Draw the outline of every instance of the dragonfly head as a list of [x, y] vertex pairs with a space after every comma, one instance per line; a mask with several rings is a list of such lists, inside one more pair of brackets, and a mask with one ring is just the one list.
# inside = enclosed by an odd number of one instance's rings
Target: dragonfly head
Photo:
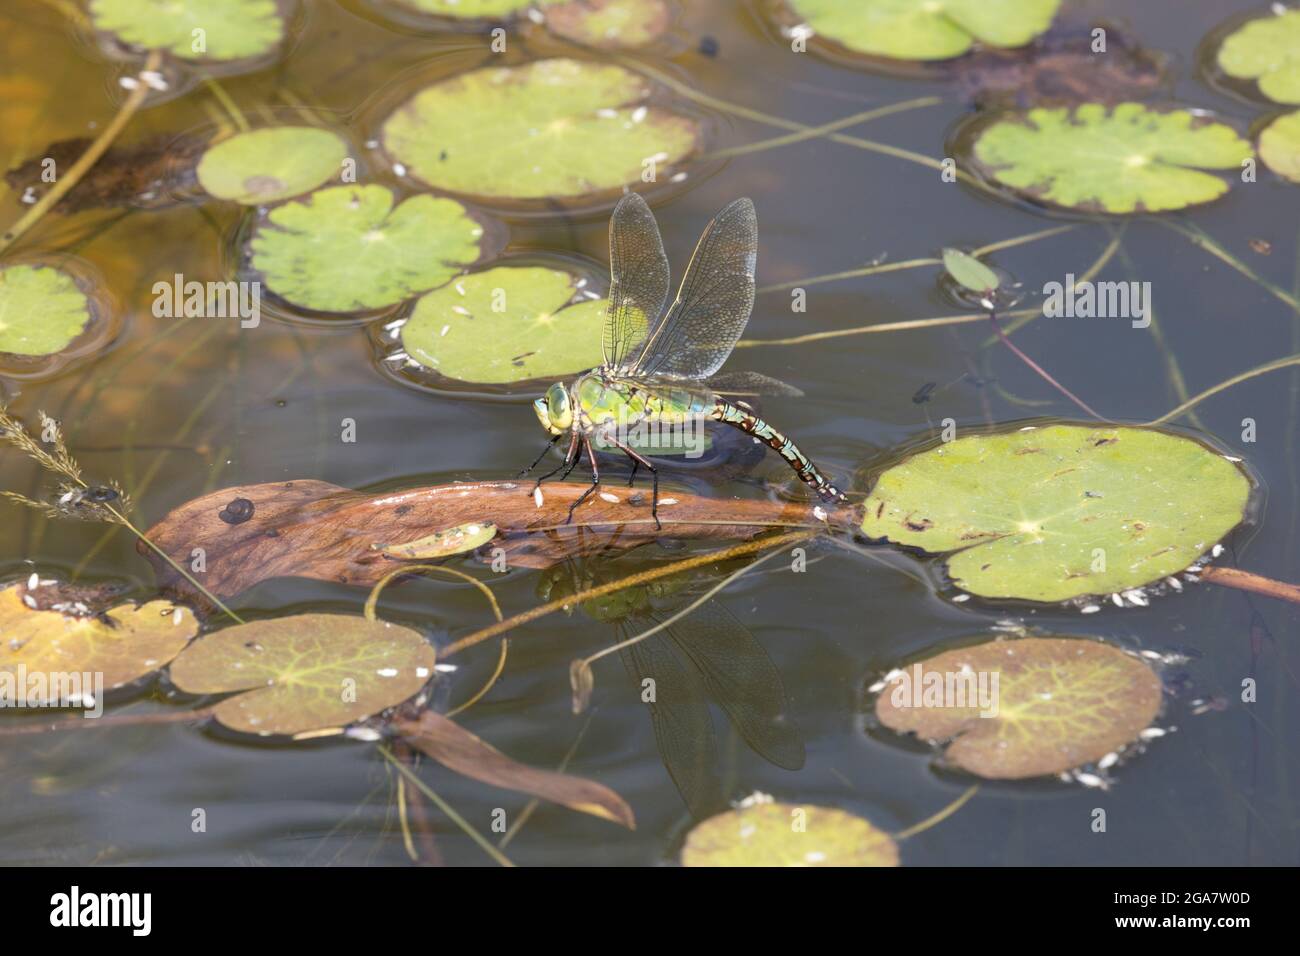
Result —
[[571, 428], [573, 423], [573, 415], [569, 393], [564, 384], [556, 382], [549, 387], [544, 398], [537, 399], [534, 403], [534, 409], [539, 420], [545, 429], [554, 436], [560, 435]]

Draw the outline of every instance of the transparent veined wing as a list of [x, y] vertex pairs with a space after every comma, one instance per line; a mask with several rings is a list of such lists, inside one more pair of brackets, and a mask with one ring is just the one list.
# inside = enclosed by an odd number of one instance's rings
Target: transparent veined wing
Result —
[[670, 273], [659, 230], [653, 213], [639, 194], [631, 192], [622, 197], [612, 213], [609, 230], [611, 281], [603, 335], [603, 355], [605, 368], [616, 368], [623, 365], [635, 348], [645, 341], [647, 331], [662, 315], [668, 295]]
[[736, 397], [740, 398], [762, 396], [785, 397], [802, 397], [805, 393], [796, 387], [777, 379], [752, 371], [722, 372], [708, 379], [707, 384], [710, 390], [725, 397]]
[[702, 380], [709, 378], [722, 366], [742, 333], [752, 310], [757, 249], [757, 222], [753, 204], [747, 197], [732, 202], [713, 219], [700, 238], [673, 305], [650, 333], [630, 369], [640, 375]]

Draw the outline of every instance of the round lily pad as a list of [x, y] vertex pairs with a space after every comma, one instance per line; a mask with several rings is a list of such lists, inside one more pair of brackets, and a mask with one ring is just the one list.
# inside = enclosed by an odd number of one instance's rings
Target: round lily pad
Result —
[[207, 150], [198, 164], [197, 175], [200, 184], [210, 195], [246, 205], [268, 204], [310, 192], [336, 176], [348, 154], [347, 144], [334, 133], [315, 127], [279, 127], [254, 130], [232, 136]]
[[217, 703], [214, 714], [220, 723], [233, 730], [262, 735], [293, 734], [344, 726], [398, 704], [417, 693], [434, 674], [435, 650], [416, 630], [353, 616], [312, 613], [263, 620], [223, 629], [203, 637], [176, 659], [169, 670], [174, 684], [184, 692], [198, 694], [241, 693]]
[[345, 313], [390, 307], [421, 292], [441, 285], [485, 254], [485, 227], [459, 201], [419, 194], [394, 205], [393, 193], [381, 185], [332, 186], [270, 210], [251, 241], [252, 266], [264, 276], [269, 290], [289, 303], [322, 312]]
[[130, 46], [164, 50], [180, 59], [196, 61], [229, 61], [261, 56], [273, 50], [284, 39], [285, 23], [275, 0], [91, 0], [90, 11], [95, 28], [111, 33]]
[[857, 53], [907, 60], [935, 60], [952, 58], [967, 52], [977, 41], [993, 47], [1020, 47], [1048, 29], [1060, 4], [1060, 0], [786, 0], [790, 10], [817, 34]]
[[518, 66], [479, 69], [430, 85], [397, 108], [383, 123], [382, 140], [387, 153], [413, 177], [438, 189], [501, 200], [578, 197], [641, 182], [644, 172], [652, 170], [656, 180], [668, 180], [673, 168], [697, 148], [702, 129], [695, 120], [647, 102], [653, 88], [648, 80], [622, 67], [558, 57]]
[[44, 356], [56, 354], [65, 348], [85, 330], [92, 317], [90, 301], [70, 275], [52, 266], [25, 264], [0, 267], [0, 353], [28, 356]]
[[1269, 124], [1259, 135], [1258, 146], [1259, 155], [1268, 167], [1281, 176], [1293, 182], [1300, 183], [1300, 110], [1280, 117]]
[[602, 361], [602, 332], [607, 301], [603, 299], [574, 300], [580, 293], [580, 277], [554, 268], [503, 266], [464, 276], [421, 297], [401, 331], [401, 342], [409, 358], [450, 378], [475, 383], [508, 383], [564, 376], [598, 366]]
[[1217, 64], [1224, 73], [1237, 79], [1256, 80], [1261, 93], [1272, 101], [1284, 103], [1300, 103], [1300, 10], [1288, 9], [1280, 13], [1250, 20], [1225, 38], [1217, 52]]
[[434, 559], [476, 550], [496, 536], [498, 530], [493, 523], [477, 522], [460, 525], [402, 544], [382, 544], [371, 545], [388, 557], [402, 560], [423, 559]]
[[1204, 169], [1240, 170], [1243, 162], [1252, 156], [1251, 146], [1230, 127], [1184, 110], [1158, 110], [1130, 101], [1110, 107], [1093, 102], [1070, 108], [1039, 108], [1002, 114], [979, 132], [972, 152], [985, 175], [1031, 200], [1089, 212], [1123, 213], [1165, 211], [1208, 202], [1228, 192], [1228, 182]]
[[0, 672], [45, 676], [45, 680], [28, 684], [27, 699], [30, 704], [44, 703], [51, 692], [62, 685], [57, 675], [102, 674], [103, 690], [116, 689], [161, 669], [173, 659], [197, 633], [198, 625], [191, 611], [166, 601], [154, 601], [138, 606], [126, 604], [107, 610], [102, 617], [91, 613], [73, 615], [54, 610], [34, 610], [24, 602], [21, 585], [14, 585], [0, 591]]
[[890, 867], [899, 866], [899, 849], [893, 838], [860, 817], [835, 808], [768, 802], [756, 802], [714, 816], [697, 825], [687, 836], [681, 855], [681, 863], [688, 867], [772, 867], [783, 866]]
[[876, 702], [876, 715], [887, 728], [947, 744], [945, 754], [949, 762], [979, 776], [992, 779], [1016, 779], [1060, 773], [1097, 760], [1135, 741], [1157, 716], [1162, 698], [1162, 680], [1148, 665], [1132, 655], [1094, 640], [1052, 637], [994, 641], [943, 653], [889, 674]]
[[545, 9], [545, 24], [551, 32], [587, 46], [610, 49], [643, 47], [650, 44], [665, 34], [671, 22], [671, 13], [666, 0], [570, 0]]
[[1236, 465], [1195, 441], [1147, 428], [1054, 425], [959, 438], [910, 456], [881, 474], [864, 506], [861, 530], [869, 537], [948, 556], [946, 569], [955, 586], [978, 596], [1059, 602], [1086, 595], [1103, 595], [1139, 588], [1185, 570], [1243, 519], [1250, 494], [1250, 482]]

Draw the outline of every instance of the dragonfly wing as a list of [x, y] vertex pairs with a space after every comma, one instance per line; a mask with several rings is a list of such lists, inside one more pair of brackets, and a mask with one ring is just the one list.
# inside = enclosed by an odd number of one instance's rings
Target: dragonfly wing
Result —
[[744, 329], [753, 307], [757, 248], [757, 222], [753, 204], [747, 197], [732, 202], [713, 219], [700, 238], [673, 305], [649, 334], [632, 367], [638, 373], [699, 381], [709, 378], [722, 366]]
[[768, 396], [793, 397], [802, 397], [805, 393], [801, 390], [780, 380], [756, 372], [744, 371], [719, 373], [708, 380], [707, 385], [715, 393], [729, 397]]
[[603, 353], [605, 368], [616, 368], [623, 365], [636, 348], [645, 341], [648, 330], [663, 313], [669, 290], [669, 267], [655, 218], [649, 207], [639, 194], [630, 191], [618, 202], [611, 217], [609, 232], [611, 280], [603, 336]]
[[788, 718], [786, 693], [778, 671], [759, 642], [730, 612], [710, 600], [667, 629], [674, 643], [699, 671], [710, 694], [727, 715], [742, 738], [766, 760], [784, 769], [795, 770], [802, 768], [805, 761], [805, 747], [801, 737]]

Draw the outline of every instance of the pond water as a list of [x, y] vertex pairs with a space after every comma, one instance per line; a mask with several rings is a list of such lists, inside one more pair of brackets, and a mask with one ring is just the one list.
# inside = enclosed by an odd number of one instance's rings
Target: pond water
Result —
[[[821, 545], [799, 575], [780, 557], [738, 580], [715, 599], [756, 637], [779, 670], [807, 762], [795, 772], [763, 760], [715, 710], [719, 758], [706, 775], [720, 808], [757, 790], [789, 802], [841, 807], [892, 833], [905, 830], [959, 798], [975, 778], [939, 766], [932, 751], [875, 729], [867, 687], [895, 665], [964, 644], [1008, 622], [1170, 655], [1160, 727], [1177, 728], [1113, 770], [1108, 792], [1053, 780], [988, 782], [949, 819], [901, 842], [903, 864], [1296, 864], [1300, 677], [1297, 606], [1203, 583], [1137, 608], [1072, 609], [954, 602], [915, 560], [878, 548], [880, 560]], [[207, 280], [232, 274], [244, 216], [240, 206], [211, 203], [48, 216], [10, 252], [69, 251], [104, 277], [117, 306], [110, 347], [37, 381], [0, 376], [0, 392], [16, 416], [56, 415], [88, 475], [117, 478], [136, 500], [136, 524], [147, 528], [183, 502], [225, 486], [312, 478], [369, 491], [515, 476], [544, 440], [524, 394], [487, 394], [396, 380], [361, 322], [268, 316], [253, 330], [227, 320], [155, 318], [153, 285], [177, 274]], [[1147, 423], [1221, 381], [1300, 349], [1300, 319], [1275, 293], [1300, 290], [1297, 187], [1267, 174], [1192, 212], [1109, 220], [1058, 214], [943, 180], [937, 169], [820, 137], [712, 162], [650, 194], [676, 275], [711, 215], [740, 195], [754, 198], [759, 225], [758, 286], [787, 287], [809, 277], [969, 249], [1066, 224], [1074, 228], [991, 255], [1035, 305], [1045, 284], [1085, 273], [1117, 235], [1121, 240], [1102, 277], [1150, 283], [1154, 320], [1143, 330], [1120, 318], [1037, 318], [1014, 341], [1086, 404], [1116, 421]], [[330, 741], [270, 744], [178, 723], [11, 738], [0, 747], [0, 859], [7, 863], [407, 864], [393, 771], [371, 743]], [[756, 341], [961, 313], [930, 266], [805, 285], [807, 311], [792, 311], [789, 288], [759, 292], [745, 338], [726, 366], [779, 377], [807, 394], [765, 401], [764, 409], [822, 468], [857, 491], [902, 447], [936, 438], [944, 418], [964, 427], [1084, 414], [994, 339], [986, 322], [764, 345]], [[616, 626], [578, 609], [526, 624], [513, 633], [505, 669], [489, 693], [456, 720], [514, 759], [595, 779], [619, 792], [637, 813], [635, 832], [543, 802], [505, 848], [515, 864], [654, 865], [674, 860], [692, 820], [661, 759], [639, 684], [610, 656], [598, 661], [590, 713], [571, 713], [569, 662], [610, 645]], [[134, 117], [122, 142], [213, 127], [227, 97], [259, 124], [309, 108], [364, 143], [377, 105], [432, 76], [494, 61], [486, 36], [388, 21], [362, 0], [311, 0], [297, 21], [287, 55], [267, 67], [148, 106]], [[671, 38], [641, 60], [704, 94], [812, 128], [863, 110], [929, 95], [941, 101], [845, 131], [938, 159], [971, 109], [943, 76], [897, 76], [790, 49], [755, 3], [680, 3]], [[0, 18], [0, 162], [9, 169], [63, 139], [96, 134], [122, 101], [122, 69], [80, 38], [56, 3], [5, 0]], [[1278, 580], [1300, 581], [1300, 370], [1255, 376], [1208, 399], [1170, 425], [1244, 459], [1260, 484], [1258, 521], [1231, 537], [1222, 561]], [[1245, 0], [1099, 0], [1074, 7], [1079, 19], [1119, 22], [1131, 39], [1170, 54], [1171, 79], [1155, 99], [1215, 111], [1243, 132], [1266, 110], [1208, 84], [1197, 71], [1198, 44], [1228, 17], [1260, 8]], [[55, 521], [6, 503], [0, 513], [0, 579], [42, 574], [121, 584], [134, 600], [156, 595], [153, 573], [127, 532], [91, 522]], [[605, 261], [609, 203], [588, 209], [506, 209], [510, 252]], [[385, 591], [378, 611], [444, 643], [490, 622], [481, 594], [460, 582], [430, 578]], [[611, 580], [704, 549], [668, 542], [558, 570], [486, 575], [507, 616], [540, 603], [575, 580]], [[228, 602], [247, 619], [308, 611], [359, 612], [366, 589], [296, 578], [265, 581]], [[512, 823], [530, 800], [423, 762], [422, 779], [484, 835], [500, 807]], [[712, 495], [762, 497], [790, 492], [789, 474], [772, 454], [737, 475], [712, 476]], [[467, 699], [493, 674], [498, 654], [487, 645], [458, 656], [436, 693], [451, 704]], [[426, 823], [446, 864], [492, 862], [447, 816], [429, 809]], [[718, 149], [789, 132], [698, 105]], [[189, 703], [161, 682], [110, 703], [111, 714], [167, 712]], [[0, 487], [39, 495], [45, 476], [9, 450], [0, 459]], [[573, 50], [535, 30], [505, 53], [514, 62]], [[1170, 226], [1200, 229], [1255, 274], [1247, 277]], [[13, 190], [0, 199], [0, 222], [15, 220], [26, 208]], [[668, 588], [650, 598], [663, 616], [688, 602]], [[1257, 680], [1257, 702], [1240, 702], [1245, 679]], [[1107, 832], [1092, 832], [1095, 807], [1107, 809]], [[194, 809], [206, 810], [206, 832], [191, 831]], [[355, 421], [356, 442], [340, 440], [342, 420]], [[697, 596], [717, 575], [690, 582]]]

